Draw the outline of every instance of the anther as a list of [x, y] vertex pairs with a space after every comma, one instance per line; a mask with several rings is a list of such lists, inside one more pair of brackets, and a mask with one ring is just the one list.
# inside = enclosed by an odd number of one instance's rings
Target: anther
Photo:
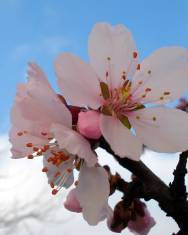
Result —
[[33, 144], [32, 143], [28, 143], [27, 142], [26, 147], [33, 147]]
[[107, 60], [110, 61], [112, 59], [109, 57], [107, 57]]
[[154, 121], [156, 121], [156, 117], [155, 116], [151, 119]]
[[17, 134], [18, 136], [22, 136], [23, 134], [23, 132], [18, 132]]
[[170, 95], [170, 92], [165, 92], [162, 94], [166, 95]]
[[68, 173], [71, 173], [72, 171], [71, 167], [70, 169], [69, 167], [67, 170]]
[[78, 185], [78, 181], [77, 179], [74, 183], [75, 187], [76, 186]]
[[164, 97], [162, 96], [161, 95], [160, 100], [164, 100]]
[[48, 172], [48, 168], [46, 167], [45, 166], [42, 170], [42, 172], [46, 172], [44, 173]]
[[149, 92], [153, 89], [150, 88], [147, 88], [146, 87], [145, 92]]
[[30, 154], [26, 157], [29, 159], [33, 159], [35, 157], [31, 154]]
[[106, 73], [106, 77], [108, 77], [109, 73], [107, 71]]
[[53, 189], [52, 191], [52, 195], [56, 195], [58, 192], [58, 190], [57, 189]]
[[54, 188], [55, 186], [53, 182], [51, 182], [50, 185], [51, 188]]
[[35, 152], [39, 150], [39, 148], [37, 147], [33, 147], [33, 151]]
[[139, 120], [140, 120], [140, 116], [136, 116], [136, 119]]
[[151, 70], [148, 70], [148, 74], [150, 75], [151, 74]]
[[138, 84], [141, 85], [143, 84], [143, 81], [139, 81]]
[[138, 64], [136, 69], [139, 70], [140, 70], [141, 67], [140, 64]]
[[142, 95], [142, 98], [145, 98], [146, 96], [146, 94]]
[[41, 132], [41, 135], [46, 136], [48, 134], [45, 132]]
[[133, 52], [133, 58], [136, 59], [138, 55], [138, 53], [137, 52]]

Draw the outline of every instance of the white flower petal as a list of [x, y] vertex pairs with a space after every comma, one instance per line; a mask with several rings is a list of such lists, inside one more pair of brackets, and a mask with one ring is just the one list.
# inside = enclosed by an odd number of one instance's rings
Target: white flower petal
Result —
[[151, 108], [139, 110], [134, 113], [134, 118], [130, 119], [130, 121], [135, 129], [137, 135], [146, 146], [152, 150], [159, 152], [177, 152], [184, 151], [188, 149], [188, 115], [186, 112], [176, 109], [170, 109], [159, 107], [161, 108]]
[[27, 144], [30, 143], [35, 147], [41, 148], [43, 145], [48, 144], [49, 140], [48, 139], [48, 134], [47, 135], [43, 135], [40, 133], [48, 133], [48, 127], [47, 129], [46, 123], [42, 123], [39, 121], [34, 121], [25, 119], [23, 116], [19, 106], [15, 103], [12, 109], [11, 114], [11, 118], [12, 126], [9, 135], [9, 139], [12, 145], [11, 151], [12, 153], [12, 158], [18, 158], [25, 157], [32, 154], [33, 152], [33, 148], [29, 147], [27, 147]]
[[54, 134], [55, 139], [58, 141], [58, 144], [60, 148], [65, 149], [70, 153], [74, 155], [78, 155], [80, 158], [85, 160], [88, 166], [93, 166], [97, 163], [97, 159], [96, 155], [92, 149], [88, 141], [83, 137], [75, 131], [71, 130], [71, 129], [56, 123], [57, 124], [53, 124], [51, 130]]
[[130, 130], [124, 126], [123, 125], [118, 119], [113, 117], [102, 115], [101, 116], [101, 120], [100, 125], [101, 127], [101, 131], [104, 137], [107, 141], [114, 152], [121, 157], [127, 157], [133, 160], [134, 160], [138, 161], [142, 152], [142, 145], [138, 138], [132, 134]]
[[[133, 59], [133, 53], [137, 51], [131, 34], [125, 26], [121, 25], [112, 26], [106, 23], [100, 23], [95, 25], [90, 35], [89, 40], [88, 51], [89, 49], [90, 60], [91, 64], [102, 81], [106, 81], [105, 77], [107, 71], [111, 77], [111, 82], [113, 87], [117, 87], [120, 82], [123, 70], [131, 77], [132, 71], [135, 71], [137, 63], [137, 58]], [[106, 58], [110, 57], [110, 61]]]
[[70, 111], [66, 107], [51, 87], [44, 72], [42, 71], [38, 65], [29, 63], [28, 72], [28, 79], [29, 79], [27, 84], [22, 84], [18, 89], [16, 99], [16, 104], [20, 106], [20, 110], [25, 118], [29, 120], [36, 121], [34, 120], [40, 121], [45, 123], [49, 126], [53, 122], [57, 122], [67, 126], [72, 126], [72, 119]]
[[103, 212], [107, 213], [108, 212], [103, 209], [107, 207], [106, 206], [108, 200], [109, 192], [110, 194], [110, 189], [107, 172], [101, 167], [91, 167], [89, 168], [84, 164], [80, 171], [79, 180], [78, 187], [77, 185], [76, 192], [77, 198], [83, 210], [83, 216], [87, 222], [91, 225], [95, 225], [105, 217]]
[[96, 75], [90, 65], [87, 64], [77, 57], [68, 53], [64, 53], [64, 54], [59, 55], [55, 61], [55, 69], [58, 79], [58, 84], [62, 91], [64, 96], [70, 101], [72, 105], [79, 106], [86, 106], [86, 105], [95, 109], [99, 107], [100, 105], [100, 88], [97, 76]]
[[[156, 51], [150, 56], [144, 60], [141, 64], [141, 70], [137, 72], [133, 78], [132, 83], [133, 96], [136, 98], [141, 97], [142, 103], [165, 103], [172, 100], [179, 98], [184, 92], [188, 90], [188, 52], [186, 49], [178, 47], [171, 47], [167, 48], [162, 48]], [[142, 98], [142, 95], [144, 95], [147, 88], [151, 88], [151, 92], [147, 92], [146, 97]], [[142, 85], [138, 85], [138, 84], [142, 82]], [[168, 96], [168, 91], [170, 93]]]

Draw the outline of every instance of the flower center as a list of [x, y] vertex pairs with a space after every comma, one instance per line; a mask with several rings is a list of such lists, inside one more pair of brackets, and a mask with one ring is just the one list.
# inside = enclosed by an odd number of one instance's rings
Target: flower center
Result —
[[131, 125], [127, 117], [129, 112], [144, 108], [144, 105], [133, 100], [131, 92], [131, 81], [127, 80], [125, 80], [122, 85], [118, 88], [115, 88], [110, 90], [109, 85], [104, 82], [100, 82], [101, 94], [103, 98], [103, 105], [101, 108], [101, 112], [106, 115], [113, 116], [119, 119], [126, 127], [130, 129]]

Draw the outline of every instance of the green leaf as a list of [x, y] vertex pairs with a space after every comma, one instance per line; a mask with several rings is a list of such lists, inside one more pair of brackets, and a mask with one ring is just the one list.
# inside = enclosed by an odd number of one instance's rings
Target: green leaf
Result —
[[104, 99], [106, 100], [106, 99], [110, 98], [110, 92], [108, 86], [105, 82], [100, 82], [101, 93]]
[[123, 125], [129, 129], [131, 129], [131, 125], [128, 118], [125, 116], [121, 116], [119, 119]]

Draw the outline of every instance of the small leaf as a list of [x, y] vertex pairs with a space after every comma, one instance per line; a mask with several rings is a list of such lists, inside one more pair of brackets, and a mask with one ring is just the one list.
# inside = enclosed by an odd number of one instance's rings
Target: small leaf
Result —
[[121, 116], [119, 119], [123, 125], [129, 129], [131, 129], [131, 125], [128, 118], [125, 116]]
[[100, 82], [100, 86], [102, 95], [105, 100], [109, 98], [110, 96], [110, 92], [108, 86], [105, 82]]

